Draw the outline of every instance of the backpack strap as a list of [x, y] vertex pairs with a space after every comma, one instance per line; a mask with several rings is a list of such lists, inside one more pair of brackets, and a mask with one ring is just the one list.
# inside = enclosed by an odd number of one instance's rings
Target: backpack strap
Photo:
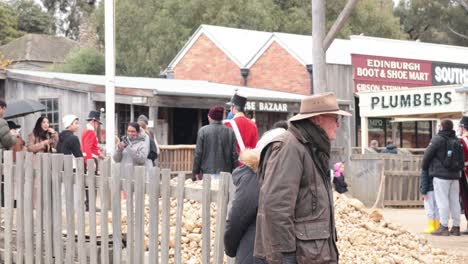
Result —
[[238, 127], [235, 121], [231, 119], [231, 120], [228, 121], [231, 125], [233, 129], [235, 135], [240, 148], [240, 151], [243, 151], [245, 148], [245, 146], [242, 138]]

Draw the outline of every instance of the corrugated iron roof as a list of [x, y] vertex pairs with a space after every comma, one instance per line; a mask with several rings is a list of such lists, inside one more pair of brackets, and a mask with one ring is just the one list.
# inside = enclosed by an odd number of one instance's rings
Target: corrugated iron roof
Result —
[[402, 58], [444, 62], [467, 64], [468, 62], [468, 47], [455, 46], [421, 42], [417, 41], [398, 40], [354, 35], [350, 37], [352, 46], [351, 51], [352, 54], [358, 54], [378, 56]]
[[[141, 89], [152, 89], [155, 95], [184, 96], [221, 98], [231, 98], [237, 89], [238, 94], [245, 96], [250, 99], [278, 101], [283, 102], [299, 102], [305, 95], [277, 91], [265, 89], [253, 88], [242, 86], [230, 85], [210, 82], [206, 81], [188, 80], [161, 79], [157, 78], [131, 77], [127, 77], [117, 76], [115, 82], [115, 86], [120, 88]], [[101, 86], [105, 86], [105, 76], [99, 75], [87, 75], [37, 71], [15, 70], [7, 70], [9, 72], [38, 77], [83, 83]]]
[[4, 54], [6, 58], [15, 61], [13, 62], [24, 61], [58, 62], [62, 62], [71, 50], [78, 47], [78, 43], [67, 38], [63, 37], [39, 34], [27, 34], [0, 47], [0, 52]]

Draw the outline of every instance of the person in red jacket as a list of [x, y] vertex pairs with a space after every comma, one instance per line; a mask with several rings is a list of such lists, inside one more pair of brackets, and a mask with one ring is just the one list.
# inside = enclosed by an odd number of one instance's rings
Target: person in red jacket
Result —
[[85, 167], [87, 163], [87, 160], [94, 159], [101, 159], [105, 157], [101, 154], [99, 145], [96, 132], [99, 126], [102, 124], [100, 120], [100, 112], [96, 111], [90, 111], [87, 120], [88, 122], [86, 126], [81, 135], [81, 140], [82, 150], [85, 161]]
[[239, 95], [235, 93], [230, 102], [226, 104], [230, 106], [230, 110], [235, 116], [231, 119], [226, 121], [225, 125], [232, 128], [236, 136], [237, 142], [236, 146], [239, 153], [245, 149], [254, 149], [258, 141], [258, 131], [256, 125], [253, 121], [249, 119], [245, 116], [244, 111], [247, 100], [247, 98]]
[[[464, 153], [465, 159], [465, 165], [462, 176], [459, 181], [460, 181], [460, 197], [462, 201], [465, 217], [468, 221], [468, 117], [464, 115], [460, 121], [459, 128], [459, 134], [461, 134], [461, 142], [463, 146]], [[466, 230], [461, 234], [468, 234], [468, 225]]]

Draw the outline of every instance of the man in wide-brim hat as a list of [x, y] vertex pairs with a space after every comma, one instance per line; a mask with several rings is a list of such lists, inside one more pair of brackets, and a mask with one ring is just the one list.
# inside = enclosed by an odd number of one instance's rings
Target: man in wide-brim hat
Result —
[[301, 100], [300, 113], [290, 119], [290, 125], [287, 131], [277, 137], [262, 150], [258, 176], [260, 190], [256, 229], [255, 247], [254, 256], [261, 262], [272, 264], [295, 263], [338, 263], [338, 250], [336, 244], [336, 233], [333, 208], [333, 194], [329, 177], [329, 163], [331, 146], [330, 142], [336, 138], [336, 132], [342, 116], [351, 116], [351, 114], [339, 109], [336, 98], [334, 93], [325, 93], [305, 97]]

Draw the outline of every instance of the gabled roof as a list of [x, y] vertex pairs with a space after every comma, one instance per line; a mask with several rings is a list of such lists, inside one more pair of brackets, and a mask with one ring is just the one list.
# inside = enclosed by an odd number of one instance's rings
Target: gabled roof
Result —
[[[312, 64], [312, 36], [272, 32], [267, 32], [216, 26], [206, 25], [201, 25], [175, 57], [172, 62], [168, 65], [168, 69], [173, 69], [195, 43], [201, 35], [204, 35], [212, 41], [233, 61], [241, 68], [249, 68], [267, 49], [274, 41], [283, 47], [303, 65]], [[351, 45], [349, 40], [335, 39], [327, 52], [326, 59], [327, 63], [351, 65], [350, 48]]]
[[[129, 77], [117, 76], [115, 82], [115, 88], [152, 90], [154, 95], [185, 96], [201, 97], [220, 98], [225, 98], [228, 100], [236, 91], [240, 94], [250, 99], [264, 100], [284, 102], [300, 102], [304, 95], [257, 88], [253, 88], [242, 86], [230, 85], [205, 81], [167, 79], [136, 77]], [[15, 79], [19, 79], [29, 77], [37, 77], [36, 80], [45, 83], [55, 81], [69, 81], [78, 84], [86, 84], [105, 87], [105, 76], [99, 75], [93, 75], [73, 74], [52, 72], [17, 70], [7, 70], [7, 79], [11, 75], [15, 75]]]
[[202, 34], [209, 38], [212, 41], [234, 62], [241, 68], [245, 66], [271, 36], [271, 32], [265, 32], [241, 29], [207, 25], [201, 25], [184, 46], [169, 65], [168, 68], [174, 68], [176, 64], [180, 61], [195, 43]]
[[6, 58], [15, 61], [13, 62], [28, 61], [55, 62], [63, 62], [67, 54], [74, 48], [78, 47], [78, 43], [67, 38], [55, 36], [38, 34], [27, 34], [6, 44], [0, 47], [0, 52], [4, 54]]
[[352, 45], [351, 54], [358, 54], [389, 57], [413, 59], [432, 61], [446, 62], [468, 64], [468, 47], [455, 46], [421, 42], [417, 41], [398, 40], [354, 35], [350, 37]]
[[[249, 68], [255, 64], [255, 63], [272, 44], [276, 42], [280, 45], [302, 64], [304, 65], [312, 64], [312, 36], [283, 33], [274, 32], [269, 40], [249, 62], [245, 68]], [[335, 39], [329, 48], [326, 53], [326, 62], [332, 64], [336, 64], [351, 65], [351, 45], [350, 40], [339, 39]]]

